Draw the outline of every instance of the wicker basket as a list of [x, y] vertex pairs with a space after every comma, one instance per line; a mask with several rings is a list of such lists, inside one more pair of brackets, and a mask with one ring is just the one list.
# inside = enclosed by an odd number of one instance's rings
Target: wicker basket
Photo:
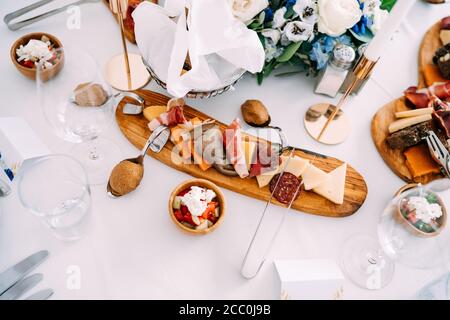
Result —
[[[243, 71], [241, 75], [235, 80], [230, 84], [222, 88], [211, 91], [191, 91], [186, 94], [186, 97], [195, 99], [199, 98], [201, 99], [214, 97], [228, 91], [233, 88], [238, 81], [242, 78], [245, 73], [245, 71]], [[145, 60], [146, 59], [142, 59], [145, 66], [150, 74], [152, 79], [160, 86], [166, 90], [167, 90], [167, 85], [164, 81], [160, 80], [154, 71], [150, 66]]]

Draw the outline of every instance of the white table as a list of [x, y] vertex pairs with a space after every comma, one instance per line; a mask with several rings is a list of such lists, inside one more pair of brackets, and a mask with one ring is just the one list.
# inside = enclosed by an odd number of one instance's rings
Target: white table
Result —
[[[245, 99], [254, 98], [262, 100], [269, 109], [273, 123], [284, 128], [292, 144], [349, 161], [365, 178], [369, 188], [369, 195], [363, 207], [353, 216], [341, 219], [334, 219], [294, 212], [290, 213], [272, 250], [270, 259], [257, 278], [249, 281], [242, 278], [239, 271], [244, 254], [263, 208], [264, 203], [224, 189], [229, 211], [222, 226], [210, 235], [203, 237], [191, 237], [182, 233], [174, 226], [167, 213], [167, 200], [172, 188], [190, 176], [174, 170], [149, 157], [145, 158], [146, 176], [140, 188], [130, 196], [119, 200], [111, 200], [106, 195], [104, 186], [93, 187], [93, 215], [92, 230], [87, 237], [78, 242], [68, 244], [57, 241], [28, 211], [21, 207], [16, 193], [1, 202], [2, 214], [0, 218], [0, 271], [31, 253], [43, 248], [51, 250], [51, 257], [37, 269], [46, 276], [36, 289], [50, 287], [55, 289], [55, 298], [64, 299], [95, 298], [154, 299], [159, 298], [212, 299], [274, 299], [280, 297], [278, 279], [272, 262], [273, 258], [328, 258], [338, 260], [338, 252], [344, 240], [355, 233], [375, 234], [379, 216], [386, 203], [403, 182], [390, 171], [376, 151], [370, 136], [370, 122], [375, 111], [417, 81], [417, 55], [420, 39], [429, 26], [449, 12], [450, 5], [431, 6], [419, 1], [408, 16], [408, 26], [403, 25], [376, 69], [374, 77], [388, 92], [372, 82], [345, 107], [353, 123], [353, 134], [344, 144], [331, 147], [318, 144], [309, 137], [303, 127], [302, 118], [306, 108], [314, 103], [327, 99], [313, 94], [314, 81], [301, 76], [282, 78], [270, 77], [259, 87], [253, 77], [247, 75], [238, 85], [236, 90], [209, 100], [187, 101], [193, 106], [226, 123], [240, 115], [240, 105]], [[9, 31], [4, 24], [0, 24], [0, 90], [2, 99], [0, 117], [17, 116], [25, 118], [51, 150], [58, 151], [62, 143], [47, 126], [35, 98], [35, 83], [25, 78], [16, 71], [9, 58], [10, 47], [14, 40], [27, 32], [40, 31], [55, 34], [64, 44], [78, 45], [92, 52], [102, 63], [121, 50], [118, 26], [103, 4], [81, 6], [81, 30], [70, 30], [65, 27], [68, 14], [64, 13], [16, 32]], [[370, 291], [358, 288], [347, 280], [345, 288], [345, 299], [388, 299], [407, 298], [428, 282], [445, 271], [444, 267], [424, 271], [407, 268], [397, 264], [394, 279], [386, 288], [378, 291]], [[114, 140], [120, 147], [125, 157], [136, 155], [136, 150], [121, 134], [115, 123], [104, 136]], [[1, 1], [0, 16], [33, 2], [33, 0]], [[70, 279], [71, 265], [81, 272], [81, 288], [72, 290], [67, 284]], [[154, 82], [147, 89], [163, 92]], [[136, 51], [136, 47], [130, 45], [130, 51]]]

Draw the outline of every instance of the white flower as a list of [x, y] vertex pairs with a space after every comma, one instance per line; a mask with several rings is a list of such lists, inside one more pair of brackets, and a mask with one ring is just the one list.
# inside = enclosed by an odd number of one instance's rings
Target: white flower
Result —
[[264, 29], [261, 33], [265, 38], [269, 38], [275, 45], [277, 44], [281, 37], [281, 32], [277, 29]]
[[374, 35], [380, 30], [383, 24], [388, 17], [389, 16], [389, 12], [387, 10], [383, 10], [379, 8], [378, 9], [377, 8], [372, 16], [372, 24], [369, 28]]
[[246, 22], [252, 19], [257, 15], [263, 10], [269, 6], [268, 0], [228, 0], [229, 3], [232, 9], [233, 15], [237, 18], [243, 22]]
[[357, 0], [318, 0], [319, 14], [319, 20], [318, 24], [319, 32], [324, 33], [330, 36], [339, 36], [346, 32], [346, 30], [355, 25], [360, 19], [362, 15], [359, 4]]
[[310, 24], [314, 24], [317, 22], [318, 18], [318, 10], [317, 6], [316, 1], [310, 0], [297, 0], [296, 4], [293, 7], [293, 9], [302, 21], [303, 21]]
[[289, 41], [296, 42], [311, 40], [314, 36], [313, 29], [313, 25], [300, 21], [294, 21], [287, 23], [283, 31]]
[[280, 28], [284, 26], [286, 22], [286, 20], [284, 17], [285, 14], [287, 10], [286, 7], [281, 7], [283, 8], [278, 9], [274, 14], [272, 25], [273, 28]]

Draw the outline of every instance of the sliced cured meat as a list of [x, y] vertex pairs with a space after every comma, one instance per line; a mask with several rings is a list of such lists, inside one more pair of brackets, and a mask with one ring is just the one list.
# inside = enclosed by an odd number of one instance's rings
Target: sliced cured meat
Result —
[[183, 112], [183, 107], [179, 106], [174, 106], [168, 111], [164, 113], [163, 113], [156, 118], [151, 121], [148, 125], [148, 126], [152, 132], [153, 131], [161, 125], [165, 125], [169, 127], [174, 126], [178, 124], [183, 124], [187, 122]]
[[444, 110], [448, 110], [449, 108], [449, 106], [436, 96], [433, 95], [430, 99], [429, 103], [429, 107], [436, 111]]
[[278, 154], [272, 150], [271, 145], [268, 143], [259, 141], [257, 147], [257, 154], [255, 163], [252, 164], [250, 170], [250, 177], [254, 177], [274, 170], [281, 164], [281, 160]]
[[291, 173], [287, 172], [283, 172], [282, 174], [278, 174], [274, 176], [270, 183], [269, 188], [275, 199], [284, 204], [288, 204], [295, 200], [299, 197], [300, 193], [299, 187], [300, 189], [301, 180]]
[[430, 87], [430, 92], [435, 95], [439, 98], [444, 100], [450, 98], [450, 82], [445, 82], [447, 83], [442, 83], [436, 84]]
[[440, 24], [441, 30], [450, 30], [450, 16], [446, 17], [445, 17], [441, 19], [441, 23]]
[[444, 131], [448, 139], [449, 137], [450, 139], [450, 110], [440, 110], [435, 112], [435, 118], [440, 126]]
[[413, 86], [414, 87], [409, 87], [404, 93], [404, 95], [408, 102], [415, 108], [424, 108], [428, 107], [429, 102], [430, 98], [430, 95], [428, 91], [419, 91], [417, 87]]
[[224, 135], [224, 142], [226, 153], [227, 162], [233, 164], [234, 169], [241, 178], [246, 178], [249, 174], [245, 158], [243, 143], [242, 144], [241, 125], [239, 119], [235, 119], [227, 128]]

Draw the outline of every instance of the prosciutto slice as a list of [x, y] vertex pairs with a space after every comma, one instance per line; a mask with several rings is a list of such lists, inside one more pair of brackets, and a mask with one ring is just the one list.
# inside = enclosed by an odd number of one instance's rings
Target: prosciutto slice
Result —
[[437, 121], [446, 134], [447, 138], [450, 138], [450, 110], [439, 110], [434, 113], [434, 116]]
[[439, 83], [425, 89], [419, 89], [414, 86], [407, 89], [404, 93], [406, 99], [410, 103], [416, 108], [426, 108], [430, 106], [430, 103], [434, 103], [433, 98], [435, 96], [441, 100], [450, 101], [450, 81], [445, 83]]
[[183, 124], [187, 123], [187, 121], [184, 115], [183, 111], [183, 107], [179, 105], [176, 105], [172, 107], [167, 112], [163, 113], [159, 116], [151, 121], [148, 125], [148, 126], [152, 132], [153, 131], [161, 125], [165, 125], [169, 127], [174, 126], [178, 124]]
[[232, 164], [236, 172], [241, 178], [246, 178], [249, 174], [245, 159], [244, 149], [242, 141], [241, 129], [241, 125], [239, 119], [235, 119], [227, 128], [224, 135], [224, 142], [226, 153], [227, 162]]

